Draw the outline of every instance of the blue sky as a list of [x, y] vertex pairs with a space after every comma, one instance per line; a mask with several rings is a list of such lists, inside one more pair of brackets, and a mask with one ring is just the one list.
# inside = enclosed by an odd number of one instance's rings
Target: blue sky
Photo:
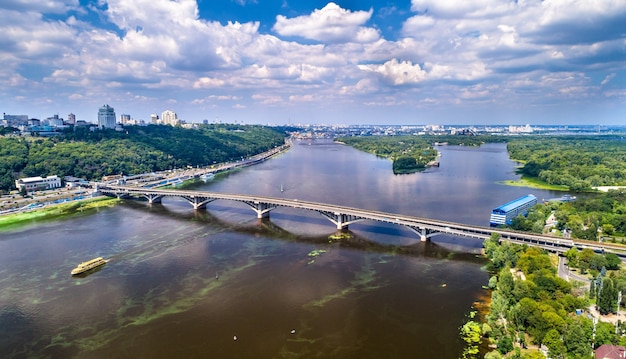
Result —
[[602, 0], [411, 0], [307, 1], [281, 0], [5, 0], [0, 5], [0, 108], [6, 114], [25, 114], [37, 118], [75, 113], [78, 119], [96, 121], [98, 107], [109, 103], [118, 114], [126, 113], [138, 120], [149, 120], [151, 114], [173, 109], [186, 122], [212, 121], [271, 124], [304, 123], [355, 124], [626, 124], [626, 1]]

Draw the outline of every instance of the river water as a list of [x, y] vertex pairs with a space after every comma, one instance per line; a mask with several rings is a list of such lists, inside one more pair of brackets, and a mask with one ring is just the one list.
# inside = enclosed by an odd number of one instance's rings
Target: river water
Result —
[[[273, 210], [269, 221], [258, 221], [254, 212], [242, 204], [217, 200], [196, 213], [187, 202], [165, 198], [162, 205], [148, 206], [146, 202], [126, 201], [121, 205], [58, 220], [35, 223], [16, 230], [0, 232], [0, 352], [4, 358], [70, 357], [85, 358], [137, 357], [148, 358], [196, 357], [204, 358], [458, 358], [463, 348], [457, 332], [475, 303], [486, 295], [482, 287], [489, 280], [479, 253], [480, 241], [440, 236], [424, 244], [407, 229], [366, 221], [349, 226], [351, 238], [331, 239], [336, 227], [317, 213], [284, 208]], [[245, 193], [323, 202], [487, 226], [491, 208], [531, 192], [542, 199], [559, 196], [552, 192], [504, 186], [497, 182], [518, 177], [503, 144], [487, 144], [479, 148], [441, 147], [441, 167], [410, 175], [393, 175], [390, 162], [340, 144], [321, 140], [297, 142], [290, 151], [258, 165], [218, 176], [210, 183], [194, 185], [195, 189], [234, 193]], [[70, 277], [69, 272], [79, 262], [99, 256], [111, 259], [105, 266], [84, 277]]]

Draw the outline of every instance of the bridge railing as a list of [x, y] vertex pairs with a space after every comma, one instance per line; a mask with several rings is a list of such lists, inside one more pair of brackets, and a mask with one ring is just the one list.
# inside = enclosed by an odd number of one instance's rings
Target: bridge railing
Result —
[[424, 240], [436, 235], [444, 235], [463, 236], [482, 240], [488, 238], [494, 233], [500, 234], [502, 240], [550, 249], [556, 252], [562, 252], [573, 247], [581, 249], [586, 247], [596, 251], [610, 252], [626, 259], [626, 251], [620, 251], [615, 248], [597, 243], [579, 244], [570, 239], [522, 232], [498, 228], [472, 225], [393, 213], [362, 209], [338, 205], [290, 199], [251, 195], [182, 190], [171, 190], [122, 186], [99, 185], [98, 189], [103, 193], [116, 196], [144, 196], [152, 202], [155, 198], [170, 197], [184, 198], [197, 209], [214, 200], [228, 200], [242, 202], [253, 208], [259, 216], [268, 217], [270, 211], [278, 207], [288, 207], [316, 211], [337, 225], [337, 229], [347, 229], [348, 225], [359, 220], [371, 220], [404, 226], [416, 233]]

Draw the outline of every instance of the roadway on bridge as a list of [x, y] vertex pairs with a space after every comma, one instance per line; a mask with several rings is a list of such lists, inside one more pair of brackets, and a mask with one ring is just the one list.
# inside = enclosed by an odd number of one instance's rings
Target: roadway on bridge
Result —
[[196, 206], [199, 202], [201, 206], [193, 208], [202, 208], [214, 200], [227, 200], [241, 202], [246, 204], [256, 211], [259, 218], [269, 216], [269, 212], [274, 209], [280, 207], [303, 209], [318, 212], [335, 224], [338, 229], [346, 229], [350, 224], [365, 220], [371, 220], [405, 226], [425, 240], [433, 236], [443, 234], [455, 236], [463, 236], [483, 240], [490, 237], [494, 233], [500, 234], [503, 240], [521, 244], [540, 247], [554, 252], [561, 253], [572, 247], [576, 247], [580, 249], [589, 248], [597, 252], [611, 252], [616, 254], [624, 260], [626, 256], [626, 250], [602, 243], [574, 241], [570, 239], [520, 232], [498, 228], [478, 226], [385, 212], [362, 209], [338, 205], [290, 199], [251, 195], [182, 190], [153, 189], [123, 186], [114, 186], [100, 185], [98, 189], [101, 193], [120, 197], [129, 196], [142, 196], [147, 198], [151, 201], [165, 197], [177, 197], [186, 199], [189, 203]]

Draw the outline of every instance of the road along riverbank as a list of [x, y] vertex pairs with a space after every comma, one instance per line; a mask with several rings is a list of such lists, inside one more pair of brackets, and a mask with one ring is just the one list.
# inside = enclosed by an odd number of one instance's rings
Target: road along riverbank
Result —
[[36, 221], [55, 219], [62, 217], [90, 211], [113, 206], [121, 201], [116, 198], [112, 198], [104, 196], [89, 198], [65, 203], [43, 206], [45, 207], [38, 207], [28, 211], [24, 211], [0, 216], [0, 231], [14, 229], [18, 226]]

